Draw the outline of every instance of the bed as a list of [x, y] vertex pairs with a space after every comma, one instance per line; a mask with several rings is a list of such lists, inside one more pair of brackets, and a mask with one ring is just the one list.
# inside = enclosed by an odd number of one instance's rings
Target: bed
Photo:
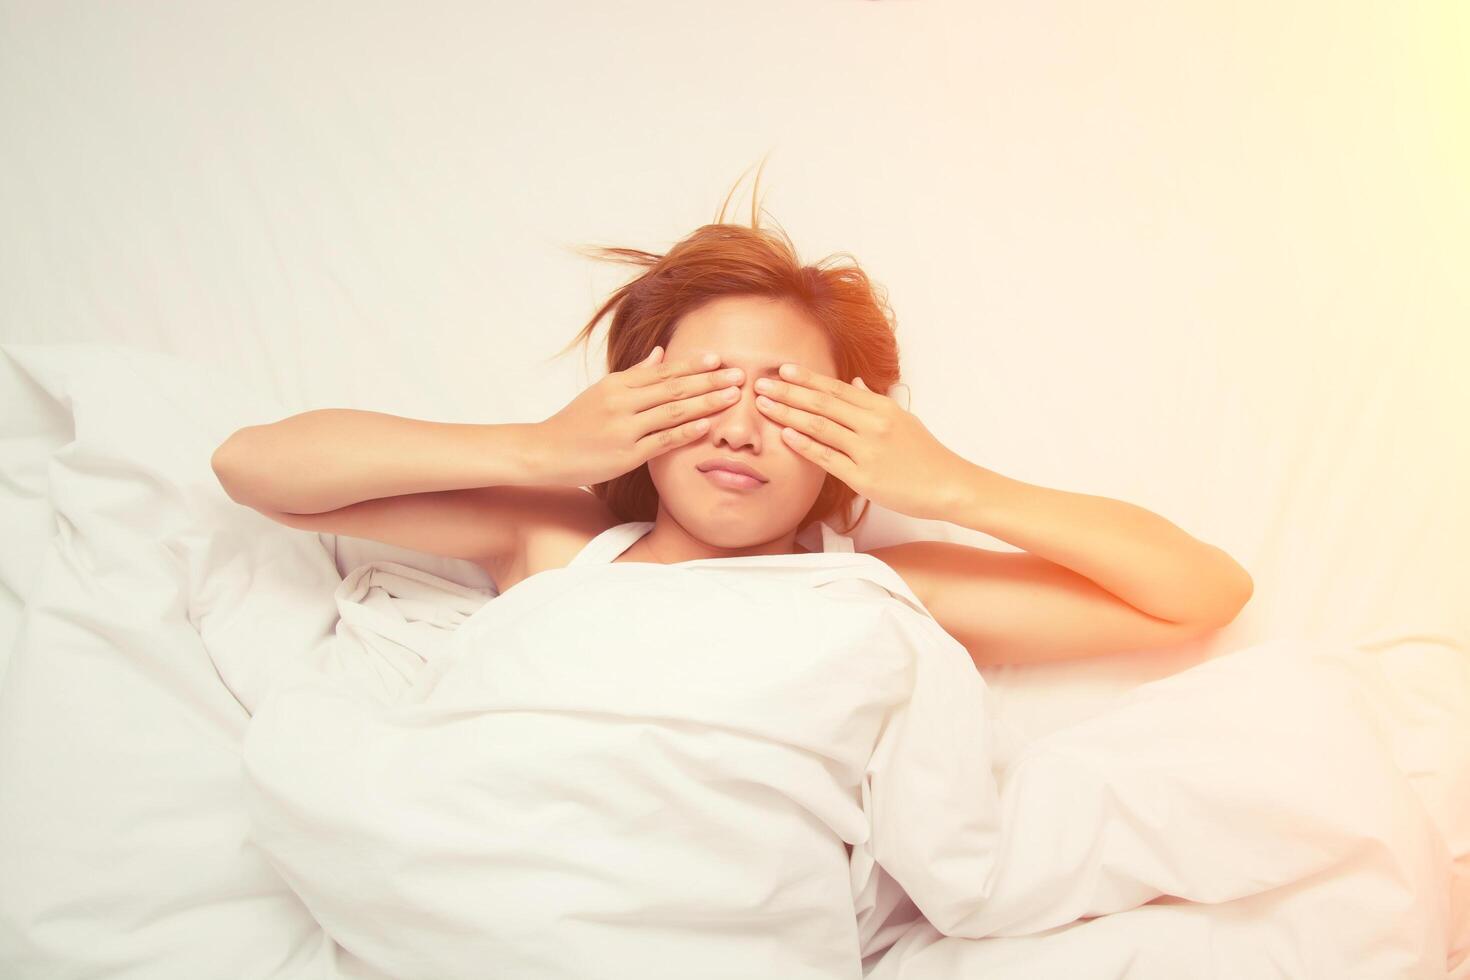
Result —
[[[5, 629], [10, 643], [0, 693], [0, 766], [7, 803], [0, 815], [4, 958], [7, 976], [200, 976], [222, 957], [250, 976], [375, 975], [325, 932], [253, 841], [241, 788], [240, 741], [253, 708], [296, 664], [341, 651], [338, 636], [353, 636], [352, 654], [384, 664], [381, 647], [425, 656], [482, 603], [495, 600], [494, 585], [476, 565], [370, 542], [292, 531], [228, 500], [208, 466], [209, 450], [241, 423], [277, 412], [224, 375], [175, 357], [104, 344], [4, 345]], [[1312, 976], [1322, 965], [1355, 963], [1362, 976], [1428, 976], [1431, 961], [1463, 972], [1467, 922], [1470, 676], [1457, 638], [1427, 630], [1373, 637], [1214, 638], [1213, 649], [1170, 652], [1199, 662], [1166, 675], [1159, 652], [1136, 659], [1131, 672], [1101, 661], [983, 668], [999, 720], [1019, 736], [995, 757], [1001, 782], [1041, 760], [1050, 775], [1031, 777], [1020, 820], [1040, 836], [1021, 852], [1052, 857], [1055, 875], [1029, 896], [1042, 904], [988, 924], [985, 938], [945, 937], [893, 892], [868, 913], [869, 976], [1021, 976]], [[411, 569], [423, 574], [419, 588], [363, 584], [366, 575]], [[1072, 820], [1096, 832], [1064, 860]], [[1127, 807], [1081, 808], [1086, 787]], [[1224, 787], [1265, 809], [1228, 809]], [[1125, 839], [1120, 828], [1151, 812], [1154, 824]], [[1229, 761], [1221, 770], [1198, 764], [1214, 754]]]
[[[1, 118], [21, 151], [0, 158], [0, 688], [0, 976], [49, 978], [384, 977], [324, 927], [252, 840], [239, 751], [254, 706], [302, 661], [359, 649], [388, 664], [405, 649], [430, 650], [496, 591], [478, 566], [369, 541], [290, 530], [228, 500], [208, 466], [211, 451], [237, 427], [336, 405], [451, 421], [536, 421], [596, 376], [544, 365], [611, 285], [523, 246], [611, 236], [669, 241], [691, 222], [647, 227], [647, 210], [676, 195], [698, 222], [727, 182], [725, 148], [662, 175], [648, 201], [614, 201], [643, 157], [547, 167], [564, 157], [542, 111], [476, 94], [512, 90], [537, 50], [574, 78], [614, 24], [589, 5], [574, 30], [552, 21], [420, 20], [405, 10], [339, 18], [266, 9], [247, 26], [218, 11], [10, 9], [0, 50]], [[1159, 173], [1133, 185], [1109, 146], [1149, 159], [1116, 133], [1076, 154], [1055, 152], [1064, 128], [988, 161], [1019, 195], [1011, 225], [999, 198], [967, 201], [1007, 234], [968, 243], [955, 277], [983, 266], [1011, 284], [982, 300], [985, 321], [1018, 328], [970, 331], [974, 309], [912, 258], [880, 247], [916, 228], [950, 228], [955, 199], [924, 187], [875, 231], [842, 221], [858, 183], [833, 191], [858, 143], [803, 135], [778, 72], [742, 90], [740, 104], [768, 105], [793, 155], [832, 163], [831, 211], [789, 209], [887, 271], [873, 274], [896, 284], [910, 408], [962, 455], [1028, 481], [1138, 502], [1232, 553], [1254, 577], [1254, 598], [1229, 627], [1178, 648], [979, 669], [1008, 739], [996, 750], [995, 776], [1037, 820], [1030, 853], [1052, 878], [973, 937], [942, 935], [890, 888], [869, 898], [863, 971], [870, 978], [1470, 977], [1470, 470], [1453, 327], [1467, 308], [1444, 204], [1392, 255], [1350, 245], [1318, 194], [1358, 187], [1342, 159], [1403, 161], [1324, 154], [1343, 133], [1322, 130], [1295, 155], [1247, 154], [1199, 181], [1270, 175], [1281, 235], [1214, 236], [1248, 209], [1227, 194], [1161, 196]], [[650, 83], [628, 59], [675, 72], [705, 26], [672, 8], [659, 39], [631, 38], [620, 69], [578, 95], [541, 93], [610, 147], [629, 145], [610, 121]], [[922, 42], [898, 57], [919, 72], [947, 64], [954, 85], [974, 87], [944, 5], [873, 4], [847, 28], [873, 39], [908, 30]], [[971, 185], [964, 148], [924, 142], [952, 129], [874, 91], [875, 113], [913, 139], [895, 141], [896, 166], [954, 193]], [[926, 537], [1007, 549], [981, 532], [873, 509], [852, 537], [860, 550]], [[1088, 196], [1144, 224], [1076, 223], [1051, 209], [1069, 156], [1090, 160]], [[1193, 75], [1165, 86], [1137, 79], [1097, 96], [1132, 107], [1138, 91], [1219, 94]], [[1046, 118], [1045, 91], [1009, 83], [1018, 116]], [[809, 48], [750, 49], [773, 65], [808, 61]], [[1028, 70], [1005, 53], [1020, 42], [986, 48], [1009, 73]], [[508, 57], [484, 60], [475, 45], [493, 34]], [[1146, 119], [1184, 146], [1174, 114]], [[1034, 49], [1052, 32], [1015, 22]], [[1050, 264], [1071, 290], [1026, 272]], [[1067, 810], [1082, 786], [1097, 808]], [[820, 29], [797, 16], [792, 39]], [[1248, 130], [1261, 147], [1281, 133]]]

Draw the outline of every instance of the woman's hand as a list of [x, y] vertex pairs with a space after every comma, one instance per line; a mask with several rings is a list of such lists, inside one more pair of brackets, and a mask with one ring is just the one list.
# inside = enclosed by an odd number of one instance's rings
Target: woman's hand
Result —
[[[712, 353], [665, 364], [663, 347], [656, 347], [646, 360], [623, 371], [611, 373], [581, 392], [570, 404], [535, 426], [544, 458], [540, 478], [556, 485], [582, 487], [605, 482], [639, 467], [650, 458], [700, 438], [708, 428], [708, 419], [699, 418], [728, 407], [738, 395], [743, 372], [733, 367], [733, 378], [716, 369], [721, 356]], [[727, 388], [735, 397], [723, 396]]]
[[859, 376], [853, 385], [790, 363], [781, 365], [782, 382], [764, 378], [756, 381], [758, 409], [783, 427], [782, 436], [791, 448], [845, 483], [857, 493], [886, 508], [921, 519], [944, 519], [951, 510], [948, 494], [962, 482], [967, 461], [940, 443], [915, 416], [886, 396], [869, 390]]

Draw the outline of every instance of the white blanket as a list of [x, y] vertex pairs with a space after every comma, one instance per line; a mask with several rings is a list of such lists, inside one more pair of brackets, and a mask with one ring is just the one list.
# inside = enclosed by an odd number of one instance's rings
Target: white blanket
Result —
[[[326, 655], [273, 690], [251, 720], [244, 745], [253, 836], [331, 936], [371, 966], [393, 976], [642, 977], [962, 977], [1011, 964], [1028, 976], [1119, 976], [1106, 963], [1132, 963], [1137, 976], [1205, 976], [1230, 961], [1240, 976], [1443, 976], [1448, 917], [1448, 851], [1339, 670], [1351, 653], [1290, 657], [1268, 643], [1134, 690], [1115, 710], [1032, 743], [1009, 766], [1006, 733], [992, 722], [986, 686], [962, 647], [934, 624], [892, 569], [864, 554], [821, 553], [659, 565], [590, 563], [539, 574], [475, 609], [475, 591], [390, 562], [357, 569], [337, 593], [344, 624]], [[1141, 943], [1147, 924], [1184, 922], [1173, 942]]]
[[[413, 647], [404, 631], [374, 636], [361, 609], [363, 581], [396, 592], [421, 588], [425, 575], [386, 562], [353, 574], [338, 594], [345, 622], [325, 660], [282, 683], [255, 711], [244, 744], [254, 836], [332, 937], [376, 968], [395, 976], [476, 977], [859, 977], [861, 951], [886, 919], [896, 893], [873, 870], [876, 857], [921, 904], [943, 915], [964, 902], [991, 870], [998, 813], [985, 685], [963, 648], [934, 624], [900, 578], [877, 558], [848, 550], [660, 565], [598, 561], [545, 572], [520, 583], [459, 623], [448, 643]], [[464, 587], [443, 583], [451, 604], [463, 598]]]
[[[869, 968], [868, 980], [950, 980], [961, 977], [1024, 977], [1030, 980], [1127, 977], [1131, 980], [1214, 980], [1225, 977], [1444, 978], [1453, 906], [1447, 842], [1394, 759], [1380, 718], [1384, 692], [1371, 653], [1277, 641], [1252, 647], [1135, 689], [1113, 709], [1029, 744], [1001, 780], [1003, 839], [988, 893], [960, 919], [913, 925]], [[1460, 744], [1456, 756], [1470, 765], [1470, 745]], [[1448, 724], [1418, 733], [1444, 738]], [[1466, 669], [1444, 679], [1463, 686]]]

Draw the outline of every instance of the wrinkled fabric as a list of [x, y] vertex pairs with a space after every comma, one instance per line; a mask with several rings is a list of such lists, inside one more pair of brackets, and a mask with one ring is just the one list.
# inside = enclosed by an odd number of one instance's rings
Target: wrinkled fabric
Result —
[[[408, 630], [395, 614], [374, 622], [356, 606], [424, 612], [423, 573], [394, 583], [394, 568], [374, 568], [373, 580], [401, 592], [402, 603], [376, 598], [365, 573], [345, 585], [354, 627], [339, 630], [330, 656], [281, 683], [252, 718], [245, 745], [253, 835], [331, 936], [377, 969], [400, 977], [860, 977], [862, 959], [894, 940], [921, 910], [952, 919], [985, 888], [995, 856], [999, 811], [983, 680], [963, 647], [938, 627], [896, 572], [821, 523], [821, 552], [656, 564], [611, 562], [653, 525], [635, 521], [605, 530], [566, 567], [536, 573], [480, 606], [448, 633]], [[455, 585], [443, 594], [452, 624], [467, 596]]]
[[[964, 977], [1024, 977], [1030, 980], [1219, 980], [1263, 977], [1431, 980], [1464, 976], [1464, 969], [1446, 973], [1448, 937], [1464, 920], [1453, 915], [1449, 842], [1394, 753], [1393, 727], [1380, 724], [1384, 693], [1373, 653], [1303, 640], [1264, 642], [1132, 690], [1107, 711], [1029, 742], [1001, 777], [1002, 833], [994, 878], [971, 905], [913, 924], [868, 967], [868, 980], [952, 980]], [[1452, 749], [1447, 740], [1433, 754], [1462, 768], [1470, 758], [1470, 742]], [[1447, 723], [1433, 734], [1458, 737]], [[1444, 703], [1464, 696], [1447, 688]]]
[[[349, 577], [338, 594], [344, 619], [327, 654], [281, 682], [253, 718], [244, 743], [252, 835], [330, 935], [369, 966], [394, 977], [952, 977], [1035, 969], [1054, 976], [1174, 975], [1182, 958], [1200, 975], [1436, 976], [1443, 967], [1449, 916], [1448, 847], [1346, 677], [1349, 653], [1262, 644], [1135, 689], [1108, 711], [1012, 750], [989, 689], [962, 646], [941, 629], [891, 568], [822, 525], [822, 552], [658, 564], [611, 562], [653, 525], [639, 521], [605, 530], [567, 566], [533, 575], [489, 601], [421, 572], [382, 565]], [[1177, 920], [1182, 931], [1141, 960], [1140, 928]]]

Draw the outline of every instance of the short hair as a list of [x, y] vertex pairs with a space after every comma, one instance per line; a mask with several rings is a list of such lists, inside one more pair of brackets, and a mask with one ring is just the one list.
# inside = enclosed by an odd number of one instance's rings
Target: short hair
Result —
[[[656, 345], [667, 348], [681, 318], [710, 301], [727, 296], [749, 296], [788, 301], [826, 334], [834, 355], [838, 378], [849, 383], [858, 376], [871, 391], [886, 392], [900, 377], [894, 318], [885, 297], [848, 252], [837, 253], [815, 264], [803, 264], [785, 230], [771, 231], [760, 227], [760, 210], [753, 198], [750, 227], [723, 222], [729, 194], [712, 224], [701, 226], [662, 255], [625, 247], [596, 247], [577, 249], [586, 256], [648, 267], [643, 273], [614, 292], [558, 356], [590, 337], [598, 323], [612, 312], [606, 351], [608, 372], [624, 371], [646, 359]], [[657, 515], [658, 494], [646, 464], [590, 488], [621, 521], [652, 521]], [[830, 474], [800, 526], [849, 514], [857, 493]], [[836, 530], [849, 535], [866, 514], [867, 502], [860, 515]], [[843, 257], [852, 260], [848, 266], [833, 261]]]

